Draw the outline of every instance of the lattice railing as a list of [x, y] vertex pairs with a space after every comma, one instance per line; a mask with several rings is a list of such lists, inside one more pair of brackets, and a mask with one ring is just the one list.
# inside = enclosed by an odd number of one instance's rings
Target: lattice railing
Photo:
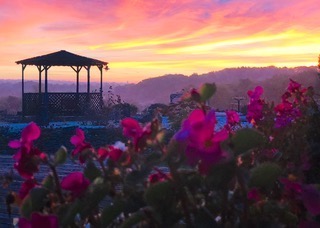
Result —
[[88, 113], [93, 114], [100, 113], [102, 106], [102, 94], [98, 93], [47, 93], [47, 99], [44, 93], [25, 93], [23, 97], [23, 112], [25, 116], [38, 115], [42, 112], [46, 110], [46, 102], [48, 106], [48, 114], [58, 116], [80, 116], [84, 115]]

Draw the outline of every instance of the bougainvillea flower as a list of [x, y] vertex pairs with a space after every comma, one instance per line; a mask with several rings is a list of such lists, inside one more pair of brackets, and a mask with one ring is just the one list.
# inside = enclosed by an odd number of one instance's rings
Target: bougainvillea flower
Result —
[[25, 147], [21, 147], [23, 148], [20, 148], [19, 152], [14, 155], [13, 157], [16, 161], [14, 164], [14, 168], [19, 172], [20, 176], [26, 179], [32, 178], [34, 174], [35, 173], [39, 171], [39, 166], [41, 162], [42, 161], [46, 161], [47, 159], [47, 155], [39, 150], [38, 148], [33, 147], [27, 152], [25, 151], [29, 150]]
[[226, 157], [226, 153], [222, 151], [220, 146], [220, 142], [224, 140], [228, 137], [228, 132], [224, 129], [218, 132], [214, 132], [216, 121], [215, 112], [212, 110], [206, 115], [203, 110], [197, 109], [192, 112], [187, 119], [183, 122], [181, 130], [175, 135], [175, 140], [185, 142], [187, 146], [186, 149], [186, 156], [189, 164], [194, 165], [199, 164], [199, 170], [202, 174], [206, 174], [212, 166], [214, 164]]
[[109, 145], [105, 148], [101, 147], [102, 148], [99, 148], [97, 152], [98, 154], [98, 159], [101, 161], [105, 160], [107, 158], [111, 159], [112, 161], [117, 162], [119, 160], [123, 153], [123, 151], [115, 146], [116, 145]]
[[227, 121], [224, 127], [228, 132], [232, 133], [233, 129], [236, 125], [240, 123], [240, 118], [237, 112], [236, 112], [232, 110], [230, 110], [226, 111], [226, 113]]
[[51, 228], [58, 228], [59, 226], [58, 217], [54, 215], [44, 215], [37, 212], [33, 212], [31, 216], [31, 219], [29, 220], [25, 218], [20, 218], [18, 224], [19, 228], [36, 228], [40, 227]]
[[157, 168], [155, 168], [156, 172], [149, 175], [148, 180], [149, 184], [150, 182], [151, 184], [160, 182], [165, 181], [170, 179], [170, 175], [166, 173], [165, 173], [159, 169]]
[[293, 121], [302, 116], [302, 115], [301, 111], [297, 108], [294, 107], [292, 103], [285, 99], [283, 99], [281, 103], [277, 105], [274, 109], [276, 114], [275, 127], [275, 128], [279, 128], [287, 126], [293, 122]]
[[136, 151], [141, 151], [141, 150], [146, 144], [147, 139], [149, 138], [152, 132], [151, 125], [151, 123], [147, 124], [144, 128], [141, 127], [138, 121], [132, 118], [126, 118], [121, 121], [121, 124], [123, 128], [123, 135], [125, 136], [133, 139], [133, 143]]
[[26, 148], [25, 152], [29, 152], [32, 146], [33, 141], [39, 138], [41, 131], [37, 124], [33, 122], [32, 122], [26, 126], [22, 131], [20, 140], [13, 140], [8, 143], [9, 147], [16, 149], [23, 147], [25, 147]]
[[16, 161], [14, 167], [19, 173], [22, 177], [28, 179], [32, 177], [34, 173], [39, 170], [39, 165], [42, 160], [46, 160], [47, 158], [46, 154], [42, 152], [33, 146], [33, 141], [39, 138], [41, 132], [39, 127], [33, 122], [29, 123], [22, 131], [20, 140], [14, 140], [9, 142], [8, 146], [14, 149], [19, 149], [12, 158]]
[[299, 193], [299, 195], [302, 191], [302, 184], [298, 182], [292, 181], [286, 178], [280, 178], [279, 180], [284, 186], [286, 191], [292, 192], [295, 193]]
[[250, 98], [250, 101], [248, 105], [248, 108], [246, 117], [249, 123], [255, 124], [255, 123], [263, 118], [263, 112], [262, 114], [264, 104], [265, 104], [263, 99], [260, 98], [260, 97], [263, 93], [264, 90], [263, 89], [261, 86], [257, 86], [254, 91], [250, 91], [250, 89], [247, 93]]
[[[76, 129], [76, 134], [71, 137], [70, 141], [75, 147], [75, 148], [72, 152], [72, 156], [76, 156], [77, 155], [86, 149], [90, 149], [92, 148], [91, 144], [86, 142], [85, 140], [85, 136], [84, 131], [79, 128]], [[83, 163], [85, 162], [85, 158], [81, 156], [79, 156], [79, 160], [82, 164]]]
[[289, 91], [287, 92], [294, 93], [300, 90], [301, 86], [301, 84], [300, 84], [295, 81], [291, 79], [290, 78], [290, 82], [287, 89]]
[[111, 145], [111, 146], [108, 147], [109, 151], [109, 159], [111, 159], [113, 161], [117, 162], [120, 158], [123, 152], [122, 150], [116, 147]]
[[142, 128], [137, 120], [127, 117], [129, 118], [124, 118], [121, 122], [121, 124], [123, 128], [123, 134], [125, 137], [132, 138], [138, 137], [142, 132]]
[[226, 110], [227, 119], [227, 123], [230, 125], [234, 125], [239, 123], [240, 122], [240, 118], [237, 112], [236, 112], [232, 110], [228, 110], [227, 112]]
[[73, 196], [76, 197], [78, 197], [82, 195], [86, 190], [90, 184], [90, 181], [84, 176], [82, 172], [74, 172], [65, 177], [63, 179], [61, 182], [61, 188], [65, 190], [71, 191]]
[[301, 194], [302, 201], [307, 210], [313, 215], [316, 216], [320, 214], [320, 193], [318, 189], [316, 189], [314, 185], [304, 185], [302, 189], [302, 196]]
[[250, 200], [256, 201], [257, 202], [261, 200], [261, 195], [257, 188], [253, 188], [249, 190], [247, 194], [247, 198]]
[[19, 191], [19, 195], [20, 199], [24, 199], [29, 193], [31, 189], [33, 189], [36, 185], [37, 187], [37, 183], [35, 179], [33, 178], [29, 178], [31, 179], [27, 179], [21, 186]]

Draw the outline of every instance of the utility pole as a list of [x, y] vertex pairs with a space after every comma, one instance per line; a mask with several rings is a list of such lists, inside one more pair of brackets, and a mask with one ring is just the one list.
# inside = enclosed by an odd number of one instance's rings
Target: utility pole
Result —
[[238, 110], [237, 110], [240, 114], [241, 101], [245, 99], [244, 97], [234, 97], [233, 99], [237, 102]]

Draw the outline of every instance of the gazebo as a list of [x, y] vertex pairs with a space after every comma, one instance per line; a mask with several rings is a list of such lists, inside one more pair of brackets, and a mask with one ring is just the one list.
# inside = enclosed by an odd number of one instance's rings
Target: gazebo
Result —
[[[62, 50], [57, 52], [18, 61], [16, 63], [22, 65], [22, 116], [40, 116], [43, 121], [48, 121], [49, 116], [82, 116], [88, 114], [92, 115], [100, 112], [102, 108], [103, 102], [102, 91], [103, 93], [103, 68], [108, 69], [108, 63], [98, 60], [78, 55]], [[53, 66], [67, 66], [72, 68], [76, 74], [76, 91], [74, 92], [63, 93], [59, 92], [48, 92], [48, 70]], [[39, 88], [37, 93], [26, 93], [24, 84], [25, 76], [25, 68], [29, 65], [33, 65], [37, 67], [39, 74]], [[100, 92], [90, 92], [90, 70], [92, 66], [96, 66], [100, 71]], [[87, 72], [87, 92], [79, 92], [79, 73], [83, 67]], [[44, 91], [42, 91], [42, 74], [44, 71]]]

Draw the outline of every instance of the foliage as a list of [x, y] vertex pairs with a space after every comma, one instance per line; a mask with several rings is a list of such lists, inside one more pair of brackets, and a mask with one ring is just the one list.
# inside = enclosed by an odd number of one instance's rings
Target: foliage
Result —
[[[54, 156], [49, 156], [34, 145], [34, 141], [39, 139], [41, 130], [35, 123], [31, 123], [22, 131], [20, 139], [11, 141], [8, 145], [16, 150], [14, 167], [25, 180], [18, 193], [12, 193], [7, 202], [8, 206], [19, 206], [21, 217], [19, 221], [19, 227], [81, 227], [87, 224], [97, 227], [267, 227], [319, 227], [320, 203], [319, 180], [319, 140], [320, 130], [314, 127], [320, 120], [319, 110], [313, 98], [313, 88], [304, 88], [298, 83], [291, 80], [287, 90], [283, 95], [279, 104], [267, 103], [262, 97], [264, 88], [258, 87], [248, 92], [249, 99], [247, 120], [252, 124], [252, 128], [242, 128], [238, 114], [233, 111], [226, 111], [227, 123], [223, 128], [217, 129], [215, 112], [206, 106], [206, 102], [216, 91], [215, 84], [205, 84], [198, 89], [191, 90], [183, 104], [192, 104], [192, 108], [181, 116], [177, 116], [173, 108], [171, 118], [184, 119], [180, 127], [168, 143], [164, 141], [165, 132], [157, 119], [142, 125], [134, 119], [127, 117], [122, 120], [123, 135], [129, 139], [126, 144], [119, 142], [95, 149], [87, 140], [83, 130], [77, 128], [70, 140], [74, 147], [69, 156], [84, 167], [83, 172], [73, 172], [60, 180], [56, 167], [66, 164], [67, 151], [65, 147], [61, 147]], [[47, 165], [52, 171], [44, 180], [37, 180], [34, 176], [39, 170], [39, 164]]]

